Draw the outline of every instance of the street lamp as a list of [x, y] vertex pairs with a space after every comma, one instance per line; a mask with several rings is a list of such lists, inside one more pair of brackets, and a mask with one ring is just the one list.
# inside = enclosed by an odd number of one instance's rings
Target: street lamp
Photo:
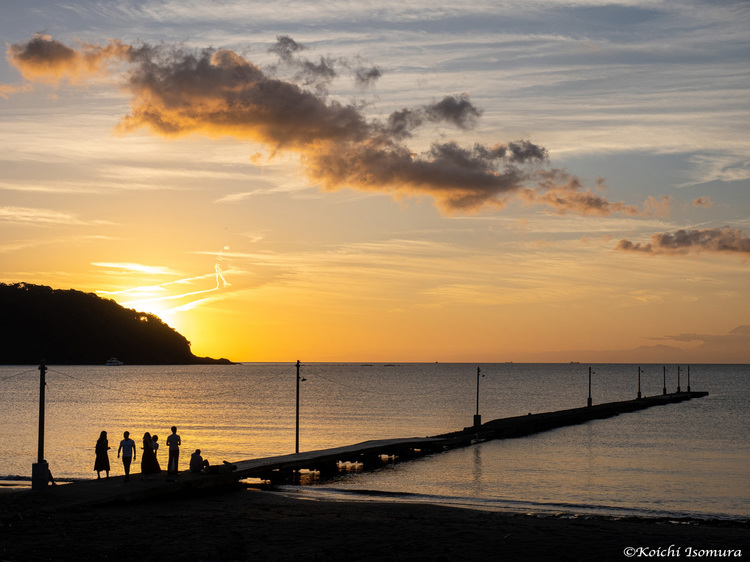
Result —
[[638, 367], [638, 387], [637, 398], [640, 399], [642, 398], [641, 387], [641, 369], [639, 365]]
[[49, 478], [49, 471], [48, 464], [44, 459], [44, 436], [45, 414], [45, 395], [46, 379], [45, 375], [47, 370], [46, 364], [43, 359], [39, 367], [40, 375], [39, 414], [38, 443], [38, 456], [37, 463], [32, 463], [32, 490], [44, 489], [48, 486]]
[[477, 366], [477, 374], [476, 397], [476, 413], [474, 416], [474, 427], [478, 427], [481, 426], [481, 416], [479, 413], [479, 382], [480, 376], [485, 376], [481, 374], [481, 369]]
[[300, 369], [301, 365], [299, 360], [297, 360], [296, 365], [296, 430], [295, 449], [295, 453], [299, 453], [299, 422], [300, 400], [300, 382], [307, 380], [300, 376]]

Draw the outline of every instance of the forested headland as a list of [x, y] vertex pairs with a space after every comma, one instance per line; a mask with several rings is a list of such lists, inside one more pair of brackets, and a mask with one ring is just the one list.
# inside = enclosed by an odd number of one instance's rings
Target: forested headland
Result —
[[229, 360], [195, 356], [191, 350], [189, 341], [155, 315], [125, 308], [113, 301], [76, 290], [57, 290], [47, 286], [24, 283], [0, 284], [0, 364], [15, 365], [37, 364], [43, 359], [49, 364], [88, 364], [103, 365], [112, 356], [127, 364], [161, 365], [168, 364], [231, 364]]

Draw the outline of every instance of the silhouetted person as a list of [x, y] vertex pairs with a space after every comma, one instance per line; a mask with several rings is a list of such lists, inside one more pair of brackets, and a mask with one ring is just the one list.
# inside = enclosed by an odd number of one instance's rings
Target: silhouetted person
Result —
[[154, 434], [151, 439], [152, 440], [153, 450], [155, 458], [157, 457], [158, 449], [159, 449], [158, 436]]
[[178, 474], [179, 448], [181, 444], [181, 439], [177, 432], [177, 428], [172, 425], [171, 430], [172, 434], [168, 437], [166, 442], [169, 450], [168, 465], [167, 474]]
[[99, 438], [96, 443], [95, 448], [95, 462], [94, 469], [97, 473], [97, 478], [101, 479], [100, 472], [105, 470], [107, 479], [109, 478], [110, 464], [108, 456], [108, 450], [111, 448], [108, 446], [107, 431], [102, 431]]
[[[51, 486], [55, 486], [57, 485], [51, 472], [48, 467], [48, 481]], [[46, 464], [47, 462], [46, 460], [42, 461]]]
[[141, 464], [141, 472], [143, 476], [160, 473], [161, 469], [153, 451], [153, 444], [151, 436], [147, 431], [143, 437], [143, 448]]
[[137, 457], [135, 452], [136, 448], [135, 442], [129, 438], [129, 432], [125, 431], [123, 435], [124, 439], [120, 443], [118, 450], [118, 458], [120, 458], [120, 454], [122, 451], [122, 460], [125, 472], [125, 482], [129, 481], [130, 467], [132, 462]]
[[209, 462], [201, 457], [201, 449], [197, 449], [191, 456], [190, 463], [190, 471], [194, 473], [198, 473], [205, 469], [209, 469]]

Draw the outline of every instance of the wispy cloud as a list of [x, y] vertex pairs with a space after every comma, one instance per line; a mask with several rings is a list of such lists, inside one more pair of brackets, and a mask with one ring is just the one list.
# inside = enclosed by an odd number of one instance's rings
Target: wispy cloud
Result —
[[99, 220], [83, 220], [72, 214], [54, 210], [48, 209], [21, 207], [0, 207], [0, 221], [40, 226], [58, 226], [62, 225], [75, 226], [108, 225], [113, 223], [109, 221]]
[[32, 91], [33, 87], [31, 84], [26, 83], [26, 84], [17, 85], [7, 84], [0, 84], [0, 98], [4, 98], [7, 99], [11, 94], [15, 94]]
[[140, 274], [161, 275], [177, 275], [177, 273], [163, 266], [152, 266], [134, 263], [93, 262], [90, 265], [116, 271], [120, 274], [132, 274], [136, 273]]

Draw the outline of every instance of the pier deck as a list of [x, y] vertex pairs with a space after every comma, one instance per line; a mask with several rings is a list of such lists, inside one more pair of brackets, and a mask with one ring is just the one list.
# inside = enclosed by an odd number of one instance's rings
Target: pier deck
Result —
[[[194, 474], [184, 470], [175, 478], [160, 474], [143, 479], [136, 472], [126, 484], [121, 476], [101, 480], [81, 481], [51, 487], [43, 491], [24, 491], [32, 496], [31, 501], [24, 504], [26, 508], [51, 510], [67, 507], [147, 500], [187, 491], [227, 485], [247, 478], [276, 479], [297, 470], [307, 469], [327, 473], [336, 473], [339, 463], [380, 463], [383, 456], [394, 457], [404, 460], [493, 439], [514, 438], [653, 407], [707, 396], [708, 392], [680, 392], [625, 401], [615, 402], [565, 410], [499, 419], [458, 431], [431, 437], [373, 440], [347, 446], [299, 453], [232, 462], [237, 469], [216, 474]], [[9, 495], [4, 493], [1, 502]]]

